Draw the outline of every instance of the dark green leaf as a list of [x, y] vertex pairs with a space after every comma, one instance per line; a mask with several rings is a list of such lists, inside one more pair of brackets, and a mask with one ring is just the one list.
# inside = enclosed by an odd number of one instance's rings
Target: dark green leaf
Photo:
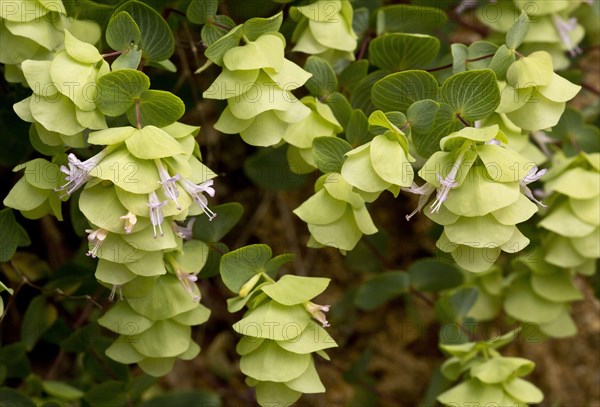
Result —
[[336, 172], [340, 172], [343, 163], [345, 159], [345, 154], [352, 149], [351, 145], [343, 139], [335, 137], [316, 137], [313, 142], [313, 155], [318, 168], [322, 173]]
[[438, 111], [440, 107], [439, 103], [429, 99], [414, 102], [407, 110], [407, 120], [409, 121], [411, 130], [421, 134], [429, 132], [435, 121]]
[[24, 315], [21, 327], [21, 340], [29, 351], [31, 351], [39, 340], [45, 331], [53, 324], [57, 317], [57, 311], [55, 307], [47, 302], [45, 297], [40, 295], [32, 299]]
[[413, 142], [416, 149], [419, 154], [424, 157], [427, 158], [440, 149], [439, 143], [442, 138], [464, 127], [464, 126], [450, 106], [444, 103], [441, 103], [432, 127], [427, 132], [419, 133], [414, 128], [413, 137]]
[[13, 212], [9, 207], [0, 211], [0, 262], [6, 262], [10, 260], [18, 247], [29, 246], [31, 242], [27, 233], [23, 227], [17, 223], [16, 219]]
[[393, 32], [414, 33], [427, 33], [444, 25], [448, 19], [445, 12], [437, 8], [403, 4], [384, 7], [379, 10], [376, 15], [377, 29], [378, 34]]
[[126, 385], [124, 382], [111, 380], [94, 386], [85, 394], [84, 399], [93, 407], [113, 407], [119, 405], [127, 405]]
[[395, 72], [413, 69], [424, 68], [436, 58], [440, 48], [440, 41], [436, 38], [428, 35], [408, 34], [393, 33], [380, 36], [369, 43], [369, 61], [374, 65]]
[[456, 323], [460, 324], [476, 301], [478, 296], [478, 289], [473, 287], [462, 287], [451, 295], [445, 296], [439, 299], [436, 303], [436, 312], [441, 321]]
[[342, 93], [338, 92], [334, 92], [326, 98], [325, 103], [329, 106], [337, 120], [343, 126], [341, 127], [346, 127], [349, 119], [352, 112], [352, 107], [346, 97]]
[[242, 27], [243, 26], [239, 25], [230, 30], [228, 33], [224, 35], [214, 42], [207, 48], [205, 52], [205, 56], [216, 64], [220, 66], [223, 64], [223, 57], [226, 52], [232, 48], [238, 46], [239, 42], [242, 38]]
[[351, 96], [351, 101], [352, 107], [360, 109], [368, 116], [375, 110], [374, 102], [372, 100], [372, 91], [374, 84], [386, 76], [390, 72], [383, 70], [378, 70], [371, 73], [361, 80], [356, 86]]
[[305, 84], [306, 88], [315, 96], [320, 98], [322, 97], [326, 97], [337, 90], [338, 84], [337, 77], [332, 67], [329, 62], [317, 56], [312, 56], [307, 59], [304, 69], [313, 75]]
[[415, 102], [424, 99], [437, 99], [438, 89], [438, 85], [436, 79], [429, 73], [425, 71], [412, 70], [397, 73], [389, 75], [375, 83], [372, 90], [372, 97], [373, 103], [376, 107], [385, 111], [390, 111], [394, 110], [404, 112]]
[[432, 259], [421, 259], [411, 264], [408, 270], [410, 277], [410, 284], [417, 290], [426, 292], [435, 291], [439, 291], [456, 287], [463, 283], [463, 274], [452, 264]]
[[186, 14], [187, 18], [193, 23], [198, 24], [205, 24], [209, 16], [215, 15], [217, 11], [219, 0], [192, 0], [189, 5], [187, 9]]
[[525, 10], [522, 10], [519, 17], [515, 23], [509, 30], [506, 35], [506, 45], [509, 49], [514, 50], [518, 48], [526, 37], [529, 30], [529, 19], [528, 15]]
[[372, 310], [382, 305], [392, 299], [407, 293], [409, 286], [409, 277], [406, 272], [390, 271], [381, 274], [368, 280], [359, 287], [354, 302], [357, 307], [364, 310]]
[[201, 216], [196, 219], [193, 226], [193, 234], [194, 238], [206, 242], [219, 242], [239, 221], [243, 214], [243, 206], [238, 203], [227, 203], [211, 208], [218, 215], [211, 222], [207, 216]]
[[559, 122], [552, 130], [549, 136], [560, 141], [563, 152], [569, 156], [577, 155], [580, 151], [584, 151], [588, 153], [600, 152], [600, 129], [593, 125], [587, 124], [584, 122], [582, 113], [572, 108], [567, 108], [561, 117]]
[[85, 352], [93, 342], [97, 340], [100, 335], [100, 329], [96, 323], [91, 323], [87, 325], [79, 328], [75, 331], [65, 340], [61, 342], [61, 348], [67, 351], [74, 352]]
[[513, 51], [508, 49], [505, 45], [502, 45], [496, 52], [493, 57], [488, 67], [488, 68], [493, 70], [496, 74], [496, 77], [500, 80], [506, 80], [506, 73], [511, 64], [515, 61], [516, 57]]
[[201, 33], [201, 37], [203, 42], [206, 46], [210, 46], [236, 26], [235, 22], [227, 16], [221, 15], [216, 15], [208, 18], [207, 22], [202, 28]]
[[305, 184], [308, 180], [308, 176], [291, 172], [288, 164], [285, 146], [277, 148], [268, 148], [262, 149], [254, 155], [248, 158], [244, 164], [244, 170], [247, 176], [257, 184], [266, 188], [280, 190], [288, 190], [297, 188]]
[[135, 45], [139, 45], [141, 41], [141, 33], [139, 27], [131, 16], [126, 11], [122, 11], [114, 14], [110, 19], [106, 31], [106, 38], [107, 42], [112, 49], [118, 51], [130, 49]]
[[131, 0], [121, 6], [115, 11], [115, 15], [125, 10], [131, 16], [139, 28], [141, 35], [141, 41], [140, 46], [146, 59], [150, 61], [160, 61], [169, 59], [172, 55], [175, 49], [175, 43], [173, 35], [169, 26], [159, 13], [151, 7], [143, 3], [136, 0]]
[[452, 76], [444, 82], [441, 88], [441, 96], [442, 100], [451, 106], [456, 114], [460, 114], [465, 120], [473, 121], [485, 118], [494, 112], [500, 102], [500, 92], [495, 74], [491, 69], [483, 69], [459, 73]]
[[368, 119], [364, 113], [359, 109], [355, 109], [350, 117], [346, 130], [346, 137], [348, 141], [353, 147], [357, 147], [368, 142], [372, 139], [373, 135], [369, 133], [369, 128]]
[[36, 407], [36, 403], [20, 392], [11, 388], [6, 387], [2, 387], [0, 390], [0, 405], [3, 407]]
[[120, 116], [130, 109], [144, 92], [148, 90], [150, 86], [150, 81], [148, 76], [139, 71], [132, 69], [122, 69], [107, 74], [98, 79], [97, 84], [97, 95], [95, 102], [98, 109], [104, 114], [108, 116]]
[[349, 91], [352, 92], [357, 85], [363, 78], [367, 76], [368, 72], [369, 64], [369, 60], [362, 60], [354, 61], [345, 68], [340, 75], [339, 80], [340, 85], [345, 88]]
[[198, 275], [198, 277], [202, 279], [209, 278], [215, 276], [219, 274], [220, 261], [223, 254], [229, 252], [229, 248], [224, 243], [218, 242], [219, 243], [209, 244], [209, 250], [208, 257], [204, 266]]
[[220, 270], [221, 277], [225, 285], [233, 292], [237, 294], [245, 283], [256, 274], [262, 272], [266, 272], [265, 266], [271, 257], [272, 252], [269, 246], [264, 244], [257, 244], [246, 246], [223, 255], [221, 259]]

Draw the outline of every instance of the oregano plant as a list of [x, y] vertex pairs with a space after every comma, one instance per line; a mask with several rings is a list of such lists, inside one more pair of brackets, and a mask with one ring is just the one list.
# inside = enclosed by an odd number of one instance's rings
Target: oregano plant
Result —
[[594, 385], [575, 395], [546, 378], [551, 362], [594, 375], [594, 360], [582, 366], [544, 359], [557, 341], [576, 341], [584, 319], [597, 318], [597, 310], [579, 304], [598, 300], [597, 262], [600, 257], [600, 101], [593, 61], [598, 55], [600, 10], [594, 1], [522, 1], [400, 2], [339, 0], [260, 0], [249, 2], [221, 0], [1, 0], [0, 5], [0, 69], [3, 73], [0, 113], [3, 208], [0, 212], [0, 404], [42, 406], [171, 405], [355, 405], [359, 406], [587, 404], [599, 396]]

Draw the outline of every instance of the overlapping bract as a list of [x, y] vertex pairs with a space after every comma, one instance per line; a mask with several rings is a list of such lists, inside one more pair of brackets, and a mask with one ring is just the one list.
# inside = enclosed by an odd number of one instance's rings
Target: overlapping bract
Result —
[[351, 185], [367, 195], [371, 195], [369, 201], [374, 200], [383, 190], [389, 190], [397, 197], [401, 187], [407, 187], [412, 184], [414, 177], [414, 172], [410, 163], [414, 161], [408, 150], [408, 140], [405, 135], [389, 118], [400, 115], [404, 117], [400, 112], [389, 112], [385, 114], [381, 111], [375, 111], [369, 118], [369, 130], [375, 135], [372, 140], [346, 153], [347, 158], [344, 162], [341, 171], [342, 176]]
[[337, 0], [319, 0], [309, 5], [295, 7], [291, 9], [291, 15], [299, 21], [293, 34], [292, 39], [296, 44], [293, 50], [319, 56], [334, 64], [341, 60], [354, 60], [354, 51], [357, 46], [357, 36], [353, 29], [353, 7], [349, 2]]
[[553, 168], [546, 175], [544, 189], [549, 196], [548, 201], [550, 208], [541, 221], [538, 226], [549, 232], [544, 242], [544, 260], [551, 264], [564, 268], [569, 268], [586, 275], [592, 275], [595, 271], [595, 262], [600, 256], [600, 153], [589, 154], [581, 152], [578, 156], [567, 158], [557, 156]]
[[328, 246], [340, 249], [343, 252], [353, 249], [364, 234], [375, 234], [377, 230], [366, 207], [364, 198], [338, 173], [329, 173], [320, 177], [315, 186], [315, 194], [294, 210], [295, 214], [306, 223], [311, 234], [311, 238], [308, 243], [308, 247], [319, 247]]
[[216, 175], [199, 161], [195, 137], [199, 128], [178, 123], [162, 128], [149, 126], [139, 129], [131, 127], [117, 127], [90, 133], [89, 143], [109, 146], [101, 157], [89, 167], [79, 187], [87, 183], [79, 198], [80, 209], [92, 226], [89, 232], [89, 255], [100, 258], [95, 275], [98, 280], [112, 289], [111, 299], [122, 300], [99, 320], [102, 325], [122, 335], [107, 351], [108, 356], [122, 363], [136, 363], [149, 374], [159, 376], [166, 374], [171, 368], [176, 358], [188, 360], [195, 357], [200, 349], [191, 339], [190, 326], [202, 324], [208, 319], [209, 311], [197, 302], [201, 297], [195, 283], [197, 274], [206, 262], [208, 247], [200, 241], [184, 242], [173, 220], [183, 220], [188, 216], [205, 212], [209, 216], [214, 216], [206, 206], [206, 197], [190, 186], [199, 183], [207, 194], [214, 194], [207, 182]]
[[17, 209], [21, 212], [24, 217], [31, 219], [38, 219], [50, 213], [54, 215], [57, 219], [62, 220], [62, 213], [61, 202], [55, 191], [60, 185], [61, 179], [58, 165], [41, 158], [37, 158], [14, 168], [13, 171], [18, 171], [24, 169], [24, 175], [19, 182], [17, 182], [5, 198], [3, 202], [5, 206]]
[[445, 361], [441, 368], [441, 373], [453, 382], [463, 376], [462, 382], [441, 394], [436, 399], [443, 404], [451, 406], [469, 403], [503, 405], [525, 405], [542, 402], [543, 394], [536, 386], [521, 378], [531, 373], [535, 367], [534, 363], [526, 359], [515, 357], [504, 357], [496, 349], [512, 341], [517, 332], [513, 331], [500, 337], [488, 341], [472, 342], [455, 345], [441, 345], [441, 350], [452, 356]]
[[[126, 364], [136, 363], [147, 373], [154, 376], [162, 376], [170, 371], [176, 359], [189, 360], [195, 358], [201, 349], [191, 338], [191, 326], [202, 324], [208, 320], [210, 311], [198, 302], [193, 301], [185, 290], [197, 296], [198, 290], [189, 278], [196, 273], [204, 266], [208, 253], [208, 247], [200, 241], [189, 241], [179, 245], [177, 251], [164, 250], [167, 266], [163, 262], [162, 252], [150, 252], [134, 263], [118, 263], [101, 258], [95, 276], [100, 280], [114, 285], [115, 299], [120, 299], [111, 309], [98, 320], [99, 324], [120, 335], [106, 351], [107, 355], [114, 360]], [[107, 251], [111, 248], [104, 243], [101, 251]]]
[[570, 61], [563, 53], [568, 52], [572, 57], [582, 52], [578, 44], [583, 40], [585, 33], [584, 29], [571, 14], [580, 7], [588, 7], [583, 0], [569, 1], [529, 1], [516, 0], [512, 1], [502, 1], [495, 4], [482, 5], [477, 11], [477, 16], [480, 21], [495, 31], [501, 33], [505, 33], [510, 30], [515, 21], [514, 16], [518, 16], [521, 11], [526, 12], [531, 19], [535, 19], [535, 24], [529, 24], [529, 30], [523, 41], [523, 49], [528, 51], [545, 50], [549, 52], [557, 69], [565, 69], [570, 65]]
[[64, 46], [65, 30], [68, 30], [82, 40], [93, 45], [102, 37], [99, 25], [95, 22], [75, 19], [67, 16], [67, 12], [61, 0], [50, 1], [30, 0], [4, 1], [0, 9], [0, 63], [5, 64], [4, 77], [9, 82], [26, 84], [30, 81], [23, 74], [21, 63], [26, 60], [51, 60], [54, 54]]
[[65, 49], [57, 52], [51, 60], [26, 60], [21, 65], [22, 70], [28, 84], [33, 91], [33, 95], [14, 105], [14, 109], [22, 120], [33, 123], [34, 130], [41, 141], [48, 146], [58, 146], [64, 144], [73, 147], [83, 147], [84, 143], [82, 132], [86, 129], [103, 129], [107, 127], [104, 116], [96, 108], [95, 100], [97, 96], [96, 80], [110, 71], [108, 64], [93, 45], [79, 40], [66, 29], [64, 35]]
[[473, 272], [485, 271], [492, 266], [502, 251], [510, 253], [518, 252], [528, 245], [529, 241], [515, 225], [529, 219], [538, 209], [521, 191], [523, 180], [535, 166], [526, 158], [499, 144], [507, 141], [496, 125], [485, 128], [466, 128], [441, 139], [440, 146], [442, 150], [432, 155], [418, 174], [428, 183], [419, 189], [411, 188], [412, 192], [419, 193], [425, 198], [419, 205], [424, 206], [427, 196], [437, 189], [436, 200], [424, 213], [435, 222], [444, 226], [444, 231], [437, 243], [439, 249], [450, 254], [461, 267]]
[[577, 331], [576, 325], [570, 315], [571, 303], [583, 299], [583, 295], [574, 283], [575, 272], [570, 269], [564, 269], [550, 264], [542, 260], [540, 251], [536, 251], [531, 258], [524, 258], [513, 267], [513, 272], [507, 281], [507, 285], [503, 308], [508, 315], [516, 320], [531, 324], [544, 335], [551, 337], [556, 337], [560, 338], [574, 335]]
[[340, 124], [334, 115], [329, 106], [321, 102], [316, 98], [311, 96], [307, 96], [301, 99], [301, 102], [311, 110], [308, 116], [301, 120], [288, 126], [283, 136], [283, 140], [289, 144], [287, 152], [288, 161], [291, 171], [295, 173], [310, 173], [317, 169], [317, 165], [314, 158], [312, 149], [314, 139], [318, 137], [334, 137], [343, 130]]
[[215, 125], [216, 129], [228, 134], [239, 134], [246, 143], [257, 146], [269, 146], [278, 144], [282, 139], [289, 125], [300, 121], [308, 116], [311, 110], [299, 101], [290, 91], [300, 87], [310, 78], [310, 74], [284, 57], [285, 39], [280, 33], [269, 32], [246, 44], [234, 47], [226, 51], [222, 58], [223, 71], [204, 94], [205, 98], [228, 100], [228, 105]]
[[506, 83], [501, 83], [502, 97], [501, 102], [495, 112], [504, 113], [509, 120], [521, 129], [532, 131], [546, 129], [556, 125], [565, 109], [566, 102], [575, 97], [581, 87], [573, 84], [554, 72], [551, 55], [544, 51], [537, 51], [512, 63], [506, 74]]
[[298, 400], [303, 393], [323, 393], [325, 389], [315, 368], [314, 353], [329, 360], [324, 350], [338, 346], [323, 327], [329, 326], [324, 313], [330, 308], [310, 301], [325, 290], [330, 280], [326, 278], [304, 277], [286, 275], [274, 281], [278, 268], [294, 256], [283, 255], [270, 259], [271, 251], [266, 245], [256, 245], [239, 249], [223, 256], [221, 263], [221, 275], [228, 288], [239, 295], [228, 300], [229, 312], [236, 312], [246, 307], [245, 316], [232, 327], [242, 336], [235, 349], [241, 355], [240, 369], [247, 376], [246, 383], [255, 388], [258, 405], [265, 406], [277, 404], [288, 405]]

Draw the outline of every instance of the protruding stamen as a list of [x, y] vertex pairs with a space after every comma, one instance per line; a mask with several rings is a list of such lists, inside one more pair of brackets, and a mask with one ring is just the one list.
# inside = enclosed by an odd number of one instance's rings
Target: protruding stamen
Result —
[[99, 228], [95, 230], [90, 229], [86, 229], [86, 232], [89, 234], [87, 238], [89, 242], [93, 243], [94, 247], [86, 253], [86, 256], [90, 256], [93, 258], [97, 258], [97, 253], [104, 240], [105, 240], [109, 232], [105, 229]]
[[321, 323], [323, 327], [329, 327], [330, 325], [326, 319], [325, 312], [328, 312], [330, 308], [330, 305], [321, 305], [313, 303], [309, 301], [304, 304], [306, 310], [311, 314], [313, 318]]
[[129, 212], [125, 215], [120, 217], [120, 219], [124, 220], [124, 229], [127, 234], [130, 234], [132, 231], [134, 226], [137, 222], [137, 218], [135, 214]]
[[210, 180], [198, 185], [186, 179], [182, 179], [180, 182], [183, 187], [186, 191], [200, 207], [203, 211], [209, 218], [209, 220], [215, 219], [216, 215], [208, 206], [207, 198], [202, 193], [206, 193], [212, 197], [215, 195], [215, 190], [212, 186], [214, 182], [213, 180]]
[[178, 210], [182, 209], [177, 199], [179, 195], [179, 191], [176, 186], [177, 181], [181, 180], [181, 174], [176, 174], [172, 178], [160, 160], [155, 160], [159, 173], [160, 179], [159, 183], [163, 186], [164, 193], [170, 200], [174, 201]]
[[154, 238], [158, 237], [157, 236], [157, 226], [161, 236], [165, 236], [162, 229], [162, 223], [164, 219], [164, 214], [162, 208], [163, 206], [167, 205], [167, 201], [159, 201], [158, 197], [153, 190], [149, 195], [149, 199], [148, 203], [150, 219], [153, 227], [154, 234]]

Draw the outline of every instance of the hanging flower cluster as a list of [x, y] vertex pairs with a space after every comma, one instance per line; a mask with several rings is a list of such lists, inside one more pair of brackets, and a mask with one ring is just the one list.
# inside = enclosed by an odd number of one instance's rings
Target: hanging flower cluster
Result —
[[26, 79], [34, 94], [14, 105], [14, 109], [22, 120], [33, 123], [33, 130], [44, 144], [51, 146], [67, 145], [73, 147], [84, 147], [84, 140], [82, 132], [86, 129], [105, 129], [107, 126], [104, 115], [96, 108], [97, 87], [95, 82], [110, 71], [109, 65], [94, 46], [79, 40], [66, 29], [64, 35], [64, 50], [58, 51], [51, 60], [26, 60], [20, 65]]
[[566, 102], [574, 98], [581, 88], [555, 73], [550, 54], [544, 51], [537, 51], [512, 63], [506, 72], [506, 84], [500, 83], [502, 94], [501, 102], [495, 112], [499, 113], [505, 113], [507, 118], [515, 125], [522, 129], [531, 131], [547, 129], [557, 124], [566, 107]]
[[523, 358], [502, 356], [497, 349], [513, 341], [518, 331], [512, 331], [500, 337], [487, 341], [440, 345], [441, 349], [450, 356], [441, 367], [442, 374], [451, 381], [455, 381], [462, 377], [461, 383], [440, 394], [436, 399], [443, 404], [450, 406], [471, 403], [482, 405], [490, 404], [509, 405], [526, 405], [532, 403], [540, 403], [543, 399], [543, 394], [534, 384], [520, 378], [531, 373], [536, 365], [532, 362]]
[[95, 44], [100, 40], [101, 34], [100, 26], [96, 22], [76, 19], [68, 16], [62, 0], [43, 1], [39, 0], [5, 2], [0, 9], [0, 63], [4, 64], [4, 77], [8, 82], [19, 83], [25, 85], [34, 86], [23, 72], [21, 63], [26, 60], [50, 60], [64, 45], [66, 29], [79, 39], [90, 44]]
[[477, 17], [484, 24], [500, 34], [506, 33], [514, 24], [514, 16], [518, 16], [521, 11], [525, 12], [536, 22], [529, 25], [529, 30], [523, 41], [523, 48], [529, 51], [543, 49], [549, 52], [557, 69], [566, 69], [571, 63], [565, 55], [566, 51], [572, 58], [582, 52], [579, 46], [585, 35], [584, 28], [573, 15], [577, 10], [586, 13], [594, 13], [590, 8], [593, 2], [586, 0], [562, 1], [515, 1], [502, 1], [492, 4], [483, 4], [477, 10]]
[[[279, 405], [288, 405], [298, 400], [303, 393], [323, 393], [325, 389], [316, 370], [313, 353], [330, 360], [324, 350], [338, 346], [324, 328], [329, 326], [325, 314], [330, 306], [312, 303], [312, 299], [323, 292], [329, 284], [329, 278], [303, 277], [286, 275], [274, 281], [280, 265], [293, 259], [293, 255], [284, 254], [271, 259], [271, 252], [267, 245], [255, 245], [238, 249], [223, 256], [221, 262], [221, 275], [224, 282], [231, 291], [239, 295], [228, 300], [229, 312], [236, 312], [246, 307], [246, 311], [243, 318], [232, 326], [242, 337], [235, 348], [241, 356], [240, 369], [247, 376], [246, 383], [256, 389], [256, 398], [260, 406]], [[265, 366], [274, 367], [265, 370]]]
[[444, 231], [437, 243], [439, 249], [450, 254], [461, 267], [473, 272], [485, 271], [492, 266], [502, 251], [514, 253], [528, 246], [529, 240], [517, 229], [516, 224], [526, 221], [537, 211], [537, 207], [529, 199], [535, 199], [526, 185], [541, 177], [546, 171], [539, 171], [528, 159], [499, 144], [507, 141], [496, 125], [483, 128], [465, 128], [440, 140], [440, 151], [432, 155], [418, 173], [427, 183], [420, 187], [415, 185], [405, 190], [421, 195], [419, 206], [407, 219], [411, 217], [424, 207], [431, 195], [436, 192], [435, 200], [424, 213], [435, 222], [444, 226]]
[[290, 11], [292, 17], [299, 21], [291, 39], [296, 45], [292, 50], [320, 56], [335, 65], [337, 61], [344, 60], [353, 61], [358, 38], [353, 28], [353, 8], [351, 4], [342, 0], [319, 0], [309, 5], [293, 7]]
[[313, 141], [318, 137], [334, 137], [344, 130], [333, 114], [329, 106], [321, 102], [317, 98], [310, 96], [306, 96], [300, 100], [303, 104], [311, 109], [310, 113], [306, 118], [288, 126], [283, 136], [283, 140], [288, 143], [287, 157], [291, 172], [299, 173], [309, 173], [314, 171], [317, 167], [312, 151]]
[[365, 205], [366, 201], [360, 194], [354, 191], [352, 186], [344, 178], [341, 174], [333, 172], [321, 176], [315, 186], [315, 194], [294, 210], [295, 214], [307, 224], [311, 237], [307, 244], [310, 247], [319, 247], [328, 246], [337, 248], [343, 252], [353, 249], [364, 234], [375, 234], [377, 230]]
[[551, 264], [564, 268], [571, 268], [580, 273], [587, 275], [594, 275], [596, 259], [600, 258], [600, 185], [598, 181], [600, 176], [600, 153], [591, 154], [581, 153], [577, 156], [569, 158], [557, 156], [554, 165], [545, 178], [544, 189], [551, 209], [544, 216], [538, 226], [549, 232], [544, 242], [544, 260]]
[[290, 92], [300, 87], [310, 78], [310, 74], [284, 57], [285, 38], [277, 32], [270, 32], [261, 35], [255, 41], [249, 41], [244, 45], [234, 47], [226, 51], [222, 57], [223, 71], [204, 94], [204, 98], [227, 100], [228, 105], [215, 125], [215, 129], [228, 134], [239, 134], [246, 143], [257, 146], [269, 146], [278, 144], [282, 139], [289, 125], [305, 119], [312, 112]]

